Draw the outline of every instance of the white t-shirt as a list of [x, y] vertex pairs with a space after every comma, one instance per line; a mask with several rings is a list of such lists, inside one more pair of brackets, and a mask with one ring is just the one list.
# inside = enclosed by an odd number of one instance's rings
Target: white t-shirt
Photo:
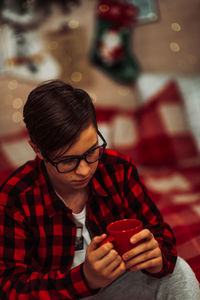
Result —
[[73, 218], [77, 228], [76, 233], [75, 252], [72, 267], [70, 268], [73, 268], [84, 262], [85, 258], [86, 250], [91, 241], [91, 239], [88, 231], [86, 227], [86, 206], [84, 206], [83, 210], [79, 213], [78, 214], [72, 213]]
[[[75, 248], [75, 252], [72, 265], [71, 268], [73, 268], [84, 262], [85, 258], [86, 250], [91, 241], [91, 239], [88, 231], [86, 227], [86, 206], [84, 206], [83, 210], [79, 213], [78, 214], [72, 213], [72, 215], [74, 222], [76, 225], [76, 235]], [[55, 191], [55, 192], [58, 196], [63, 202], [66, 206], [65, 202], [61, 196]]]

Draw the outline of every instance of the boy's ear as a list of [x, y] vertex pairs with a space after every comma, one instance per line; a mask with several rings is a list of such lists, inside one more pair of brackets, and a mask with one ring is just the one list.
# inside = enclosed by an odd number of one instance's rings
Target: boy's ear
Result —
[[43, 159], [43, 157], [40, 151], [36, 145], [30, 140], [28, 142], [34, 151], [40, 159]]

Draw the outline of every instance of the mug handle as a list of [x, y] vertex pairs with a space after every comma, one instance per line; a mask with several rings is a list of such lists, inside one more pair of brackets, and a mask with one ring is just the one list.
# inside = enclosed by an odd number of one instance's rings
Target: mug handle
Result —
[[111, 236], [107, 236], [100, 244], [100, 246], [101, 246], [108, 242], [114, 242], [115, 238]]

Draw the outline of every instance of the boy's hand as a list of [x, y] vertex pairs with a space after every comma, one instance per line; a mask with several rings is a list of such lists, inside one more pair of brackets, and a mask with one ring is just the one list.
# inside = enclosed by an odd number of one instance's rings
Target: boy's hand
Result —
[[86, 256], [85, 261], [83, 265], [83, 271], [90, 288], [93, 289], [101, 288], [107, 285], [115, 279], [126, 271], [125, 263], [123, 262], [122, 258], [118, 255], [117, 251], [113, 249], [113, 245], [109, 242], [99, 247], [99, 245], [105, 238], [107, 234], [102, 234], [104, 235], [94, 237], [88, 247], [86, 252]]
[[144, 229], [138, 233], [133, 236], [130, 240], [133, 245], [139, 242], [139, 244], [129, 251], [123, 254], [123, 258], [125, 262], [126, 266], [126, 268], [132, 271], [145, 269], [147, 271], [151, 273], [157, 273], [161, 271], [163, 266], [163, 260], [161, 251], [158, 243], [155, 239], [153, 235], [148, 229]]

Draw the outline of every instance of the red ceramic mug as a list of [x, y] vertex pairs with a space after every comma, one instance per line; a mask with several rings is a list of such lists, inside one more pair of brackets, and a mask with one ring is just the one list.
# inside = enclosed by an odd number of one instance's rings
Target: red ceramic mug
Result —
[[122, 220], [111, 222], [107, 227], [107, 231], [108, 235], [105, 239], [101, 244], [102, 245], [106, 243], [107, 242], [111, 242], [115, 245], [113, 246], [122, 257], [122, 254], [130, 250], [134, 247], [130, 242], [130, 238], [137, 233], [142, 230], [143, 226], [141, 221], [137, 219], [122, 219]]

